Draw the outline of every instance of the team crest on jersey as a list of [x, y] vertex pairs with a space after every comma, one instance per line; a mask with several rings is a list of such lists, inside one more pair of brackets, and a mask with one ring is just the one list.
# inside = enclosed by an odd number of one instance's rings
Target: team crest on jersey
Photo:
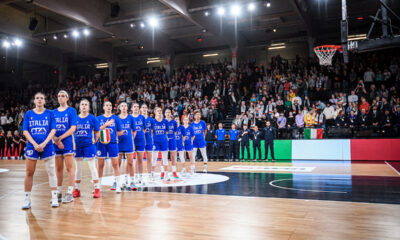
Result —
[[97, 151], [97, 156], [100, 156], [101, 155], [101, 151], [99, 151], [101, 150]]
[[46, 134], [47, 132], [45, 128], [43, 127], [35, 127], [37, 128], [32, 128], [31, 131], [31, 133], [35, 135], [42, 134]]
[[27, 152], [26, 150], [26, 155], [31, 156], [33, 154], [33, 150], [28, 150]]

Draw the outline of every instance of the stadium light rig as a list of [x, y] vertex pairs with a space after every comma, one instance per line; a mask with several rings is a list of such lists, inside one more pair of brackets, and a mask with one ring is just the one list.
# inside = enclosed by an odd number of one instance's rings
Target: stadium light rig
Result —
[[219, 7], [217, 10], [217, 14], [220, 16], [223, 16], [225, 13], [225, 9], [223, 7]]
[[153, 16], [151, 17], [150, 18], [149, 16], [148, 23], [150, 27], [155, 28], [159, 26], [159, 22], [157, 18]]
[[249, 11], [251, 12], [255, 10], [255, 4], [253, 3], [249, 3], [248, 8]]

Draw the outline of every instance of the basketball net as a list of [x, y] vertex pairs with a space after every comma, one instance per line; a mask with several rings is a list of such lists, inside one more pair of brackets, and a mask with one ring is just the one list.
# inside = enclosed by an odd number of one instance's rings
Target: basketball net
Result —
[[320, 65], [327, 66], [332, 65], [332, 59], [335, 54], [337, 50], [341, 51], [341, 46], [331, 45], [321, 45], [323, 46], [318, 46], [314, 48], [314, 52], [315, 52], [319, 60]]

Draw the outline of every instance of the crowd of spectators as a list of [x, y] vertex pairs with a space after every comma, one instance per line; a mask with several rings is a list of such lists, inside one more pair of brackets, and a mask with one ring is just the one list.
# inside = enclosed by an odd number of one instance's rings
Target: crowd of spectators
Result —
[[40, 89], [26, 89], [6, 92], [0, 97], [1, 127], [6, 131], [21, 130], [23, 115], [32, 105], [32, 96], [36, 90], [42, 90], [48, 95], [47, 107], [53, 109], [57, 107], [57, 89], [65, 89], [70, 95], [70, 105], [76, 108], [83, 97], [92, 102], [92, 113], [98, 115], [102, 113], [102, 103], [109, 99], [115, 106], [115, 111], [119, 102], [127, 102], [130, 106], [133, 102], [146, 103], [151, 111], [157, 106], [172, 109], [173, 115], [188, 116], [192, 121], [195, 109], [200, 110], [205, 121], [214, 125], [225, 119], [233, 119], [239, 130], [245, 124], [252, 128], [256, 125], [261, 129], [268, 119], [277, 130], [278, 138], [298, 138], [302, 136], [302, 130], [306, 127], [314, 127], [323, 128], [328, 134], [328, 129], [341, 128], [350, 129], [349, 137], [354, 136], [358, 129], [369, 129], [376, 137], [399, 134], [400, 118], [400, 100], [399, 96], [400, 66], [399, 49], [362, 54], [352, 54], [350, 63], [344, 64], [338, 56], [330, 67], [321, 67], [315, 59], [303, 59], [285, 60], [278, 55], [271, 58], [266, 66], [254, 63], [241, 64], [236, 72], [228, 61], [205, 65], [188, 64], [174, 70], [169, 76], [163, 68], [150, 71], [140, 71], [130, 75], [122, 71], [114, 81], [109, 82], [106, 74], [99, 73], [91, 76], [79, 75], [72, 75], [61, 85], [47, 86]]

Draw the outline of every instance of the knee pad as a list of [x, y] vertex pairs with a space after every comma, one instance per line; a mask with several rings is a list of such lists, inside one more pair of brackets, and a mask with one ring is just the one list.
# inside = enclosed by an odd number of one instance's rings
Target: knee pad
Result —
[[179, 158], [181, 162], [181, 163], [185, 163], [185, 152], [183, 151], [179, 151], [178, 154], [179, 154]]
[[45, 160], [45, 166], [49, 179], [49, 184], [51, 188], [53, 188], [57, 187], [57, 180], [55, 166], [55, 160], [53, 156], [51, 159], [47, 160]]
[[92, 180], [96, 180], [100, 179], [98, 177], [98, 172], [96, 166], [95, 160], [93, 159], [89, 159], [88, 161], [88, 165], [91, 172], [91, 173]]
[[77, 160], [75, 159], [76, 168], [75, 175], [75, 180], [81, 180], [82, 170], [82, 160]]
[[208, 162], [208, 158], [206, 152], [206, 148], [200, 148], [200, 151], [203, 158], [203, 160], [206, 164]]
[[163, 165], [168, 165], [168, 152], [164, 151], [162, 153], [161, 151]]

